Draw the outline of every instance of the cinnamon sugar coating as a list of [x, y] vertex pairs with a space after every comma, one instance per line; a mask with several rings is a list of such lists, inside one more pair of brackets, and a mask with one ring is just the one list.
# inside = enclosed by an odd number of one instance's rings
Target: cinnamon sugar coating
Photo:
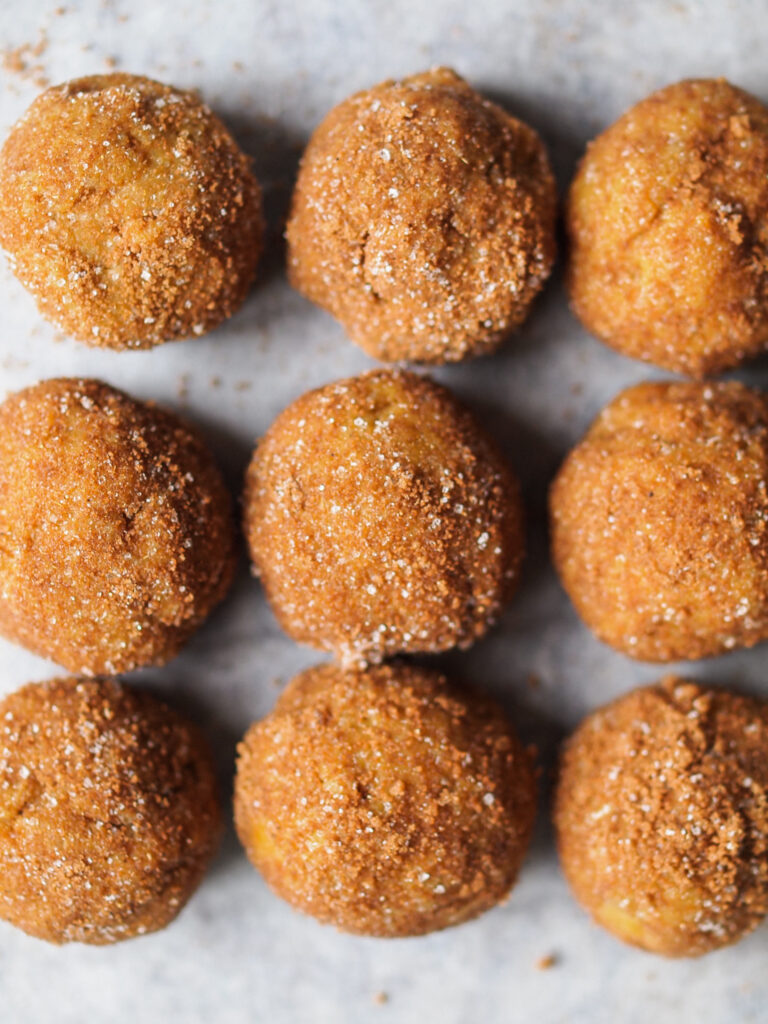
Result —
[[452, 690], [438, 674], [398, 663], [366, 670], [344, 670], [331, 664], [315, 667], [294, 678], [270, 715], [250, 728], [238, 750], [235, 807], [236, 827], [249, 857], [275, 892], [297, 908], [346, 932], [386, 937], [418, 935], [462, 923], [502, 901], [514, 883], [527, 848], [535, 814], [535, 787], [531, 763], [500, 709], [491, 701]]
[[588, 716], [565, 746], [555, 802], [555, 818], [562, 867], [575, 895], [598, 922], [624, 941], [667, 956], [697, 956], [733, 942], [757, 926], [768, 912], [768, 705], [764, 702], [670, 677], [655, 686], [638, 689]]
[[623, 354], [696, 376], [721, 372], [764, 350], [768, 342], [768, 110], [751, 95], [721, 79], [683, 81], [658, 91], [633, 107], [589, 145], [570, 190], [567, 211], [571, 256], [568, 277], [573, 308], [587, 329]]
[[230, 498], [212, 457], [197, 433], [171, 413], [137, 401], [99, 381], [60, 379], [45, 381], [12, 395], [0, 407], [0, 634], [80, 674], [112, 673], [164, 662], [174, 656], [227, 591], [234, 569], [234, 533]]
[[256, 449], [247, 473], [244, 503], [244, 526], [254, 565], [281, 626], [296, 640], [336, 653], [345, 663], [374, 662], [400, 652], [433, 652], [470, 644], [485, 633], [517, 585], [524, 544], [522, 510], [517, 484], [499, 451], [449, 392], [415, 373], [380, 369], [306, 393], [280, 415]]
[[195, 728], [153, 697], [109, 679], [86, 681], [69, 678], [25, 686], [0, 702], [0, 917], [32, 935], [53, 942], [111, 943], [161, 929], [174, 919], [200, 882], [218, 846], [221, 824], [215, 775], [208, 747]]
[[481, 96], [450, 69], [440, 68], [399, 81], [388, 81], [349, 98], [331, 111], [314, 133], [302, 160], [287, 230], [289, 279], [296, 289], [340, 320], [352, 339], [376, 359], [443, 363], [493, 351], [525, 318], [533, 300], [550, 273], [555, 255], [556, 188], [546, 153], [536, 132]]
[[224, 126], [195, 95], [139, 76], [118, 73], [80, 78], [44, 91], [12, 130], [0, 153], [0, 241], [18, 278], [33, 293], [42, 314], [87, 344], [118, 349], [139, 348], [206, 333], [239, 308], [253, 280], [262, 237], [261, 194], [248, 161]]
[[660, 662], [713, 656], [735, 648], [750, 647], [768, 637], [768, 405], [763, 395], [735, 382], [711, 384], [692, 382], [645, 383], [625, 391], [606, 407], [563, 464], [550, 495], [553, 556], [563, 584], [584, 622], [605, 642], [636, 659]]

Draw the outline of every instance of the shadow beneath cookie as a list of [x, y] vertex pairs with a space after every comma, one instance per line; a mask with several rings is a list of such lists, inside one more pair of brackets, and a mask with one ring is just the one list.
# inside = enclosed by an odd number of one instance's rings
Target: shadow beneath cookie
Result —
[[[546, 501], [549, 485], [564, 456], [564, 451], [556, 447], [535, 424], [525, 421], [511, 413], [508, 408], [497, 399], [488, 397], [489, 389], [484, 387], [482, 378], [472, 379], [476, 375], [471, 371], [466, 379], [458, 380], [454, 391], [471, 410], [482, 427], [494, 440], [514, 469], [519, 479], [529, 507], [538, 517], [546, 510]], [[489, 366], [489, 373], [494, 374], [493, 368]]]
[[[231, 430], [224, 422], [224, 417], [219, 421], [210, 407], [203, 412], [196, 408], [192, 411], [182, 403], [164, 403], [182, 419], [192, 424], [205, 441], [223, 475], [232, 498], [235, 517], [239, 525], [240, 511], [239, 503], [243, 488], [245, 473], [251, 457], [256, 439], [243, 438]], [[226, 397], [222, 394], [223, 402]]]
[[472, 652], [452, 651], [442, 655], [417, 657], [412, 660], [426, 668], [443, 672], [451, 683], [461, 691], [492, 695], [505, 712], [522, 743], [533, 752], [537, 780], [538, 802], [537, 824], [532, 845], [533, 850], [550, 850], [553, 844], [553, 830], [551, 822], [551, 805], [560, 748], [567, 733], [560, 722], [536, 703], [536, 687], [529, 680], [511, 679], [503, 665], [491, 666], [483, 659], [483, 672], [479, 673], [472, 670]]
[[227, 720], [220, 714], [218, 698], [221, 694], [211, 693], [210, 700], [184, 685], [172, 668], [156, 675], [151, 673], [129, 680], [132, 687], [145, 690], [196, 725], [204, 735], [209, 744], [214, 759], [223, 819], [225, 830], [218, 854], [211, 870], [214, 873], [227, 867], [230, 861], [241, 854], [241, 849], [235, 833], [232, 818], [232, 806], [235, 766], [236, 748], [242, 737], [244, 729]]
[[523, 343], [533, 327], [538, 327], [551, 309], [562, 309], [567, 303], [564, 281], [568, 247], [564, 223], [564, 203], [579, 162], [584, 154], [588, 138], [575, 124], [574, 119], [568, 115], [567, 107], [557, 107], [544, 97], [540, 99], [492, 89], [483, 89], [484, 94], [508, 112], [533, 127], [540, 135], [548, 152], [557, 183], [559, 204], [556, 228], [557, 258], [551, 277], [544, 287], [544, 292], [533, 304], [530, 317], [518, 332]]
[[[454, 390], [463, 403], [469, 407], [482, 427], [493, 439], [514, 470], [520, 482], [525, 514], [526, 540], [526, 556], [523, 564], [521, 586], [526, 589], [538, 585], [542, 572], [549, 570], [548, 499], [549, 487], [565, 455], [533, 424], [511, 414], [500, 400], [488, 398], [490, 380], [484, 381], [486, 367], [472, 367]], [[488, 366], [488, 372], [493, 375], [493, 368]]]
[[513, 92], [483, 87], [481, 83], [478, 87], [483, 94], [510, 114], [531, 126], [541, 137], [549, 154], [557, 182], [560, 196], [564, 195], [574, 175], [577, 164], [585, 150], [588, 139], [568, 114], [567, 105], [555, 105], [546, 97], [538, 98]]
[[760, 354], [737, 369], [722, 375], [725, 379], [736, 379], [749, 386], [758, 388], [764, 392], [768, 392], [768, 351]]
[[558, 751], [566, 732], [561, 722], [543, 709], [537, 696], [538, 680], [517, 678], [517, 672], [511, 673], [503, 663], [493, 664], [486, 658], [482, 660], [482, 672], [474, 671], [472, 652], [463, 652], [454, 650], [443, 654], [416, 657], [411, 660], [427, 668], [442, 671], [451, 682], [461, 689], [491, 695], [503, 707], [523, 742], [535, 746], [537, 753], [537, 763], [549, 773], [555, 765]]
[[243, 150], [253, 160], [253, 170], [262, 188], [264, 212], [266, 223], [263, 251], [258, 270], [256, 290], [284, 272], [285, 260], [284, 231], [300, 157], [307, 141], [305, 134], [267, 116], [249, 117], [237, 109], [218, 111]]

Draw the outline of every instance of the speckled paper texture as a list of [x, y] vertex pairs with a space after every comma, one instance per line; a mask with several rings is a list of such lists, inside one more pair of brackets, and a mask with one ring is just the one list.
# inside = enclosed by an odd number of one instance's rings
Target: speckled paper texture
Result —
[[[157, 3], [152, 0], [89, 0], [65, 4], [0, 0], [0, 47], [8, 49], [0, 74], [0, 129], [3, 135], [48, 79], [52, 83], [114, 66], [198, 89], [250, 153], [265, 190], [271, 233], [259, 285], [233, 320], [206, 337], [134, 354], [88, 350], [46, 324], [2, 260], [0, 267], [0, 391], [14, 390], [49, 375], [90, 375], [182, 410], [203, 428], [236, 490], [252, 445], [286, 404], [306, 389], [372, 366], [336, 323], [290, 290], [283, 275], [280, 227], [301, 147], [323, 114], [348, 93], [387, 78], [445, 63], [542, 132], [563, 190], [588, 139], [655, 87], [690, 75], [723, 75], [768, 101], [768, 19], [760, 2], [632, 2], [411, 0]], [[572, 901], [558, 868], [544, 801], [537, 833], [518, 885], [507, 904], [458, 929], [413, 940], [369, 940], [340, 935], [294, 912], [272, 895], [246, 861], [230, 828], [217, 863], [177, 922], [164, 932], [110, 948], [53, 948], [0, 924], [0, 1017], [4, 1024], [127, 1022], [381, 1024], [598, 1024], [701, 1021], [731, 1023], [768, 1020], [768, 925], [732, 948], [698, 961], [666, 961], [626, 948], [595, 927]], [[603, 404], [623, 387], [657, 374], [608, 350], [583, 332], [567, 309], [559, 267], [522, 331], [497, 355], [436, 373], [474, 409], [507, 450], [523, 481], [531, 539], [523, 586], [496, 631], [470, 651], [438, 659], [440, 664], [500, 696], [524, 738], [539, 745], [545, 792], [558, 742], [589, 709], [661, 673], [606, 650], [578, 622], [547, 560], [545, 514], [546, 488], [563, 456]], [[134, 677], [203, 723], [216, 746], [222, 784], [229, 800], [235, 743], [250, 722], [270, 709], [282, 683], [318, 657], [282, 635], [243, 559], [231, 596], [172, 665]], [[676, 670], [768, 695], [764, 647]], [[56, 673], [56, 667], [0, 641], [0, 693]], [[768, 388], [768, 361], [737, 376]], [[555, 966], [540, 970], [539, 959], [551, 955]]]

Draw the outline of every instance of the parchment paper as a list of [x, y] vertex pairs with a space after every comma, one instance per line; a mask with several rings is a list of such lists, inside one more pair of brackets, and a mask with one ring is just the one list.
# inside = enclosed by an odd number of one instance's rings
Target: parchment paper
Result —
[[[25, 47], [0, 70], [0, 130], [2, 136], [35, 96], [43, 75], [53, 83], [112, 66], [199, 89], [252, 155], [266, 192], [272, 234], [260, 284], [234, 319], [210, 336], [141, 353], [96, 352], [64, 338], [38, 316], [31, 299], [0, 263], [0, 394], [55, 375], [89, 375], [183, 410], [203, 427], [236, 490], [254, 440], [286, 404], [306, 389], [372, 366], [336, 323], [290, 290], [281, 269], [280, 225], [300, 149], [323, 114], [347, 94], [383, 79], [446, 63], [543, 133], [564, 190], [587, 140], [650, 90], [688, 75], [723, 75], [768, 101], [768, 14], [759, 0], [646, 2], [406, 0], [239, 0], [161, 4], [156, 0], [70, 1], [63, 12], [40, 0], [0, 0], [0, 48]], [[110, 948], [50, 947], [0, 923], [0, 1019], [5, 1024], [132, 1022], [316, 1024], [445, 1024], [768, 1021], [768, 926], [735, 947], [696, 961], [669, 962], [626, 948], [594, 926], [573, 901], [558, 870], [544, 799], [536, 839], [510, 903], [463, 927], [417, 940], [366, 940], [343, 936], [300, 916], [272, 895], [246, 861], [230, 829], [220, 857], [190, 905], [167, 931]], [[604, 403], [625, 386], [657, 374], [613, 353], [585, 334], [569, 312], [557, 272], [522, 331], [499, 355], [435, 374], [464, 398], [503, 442], [524, 483], [531, 548], [522, 589], [498, 629], [471, 651], [439, 659], [440, 665], [498, 694], [514, 716], [523, 737], [540, 746], [544, 798], [557, 742], [591, 708], [661, 673], [606, 650], [579, 624], [548, 563], [544, 511], [547, 485], [562, 458]], [[280, 685], [318, 656], [282, 636], [242, 558], [240, 578], [225, 604], [172, 665], [133, 677], [199, 719], [214, 741], [228, 801], [235, 744], [251, 721], [271, 708]], [[768, 695], [764, 648], [675, 669]], [[0, 641], [0, 694], [57, 673], [56, 667]], [[768, 360], [739, 376], [768, 386]], [[539, 958], [552, 954], [552, 969], [536, 969]]]

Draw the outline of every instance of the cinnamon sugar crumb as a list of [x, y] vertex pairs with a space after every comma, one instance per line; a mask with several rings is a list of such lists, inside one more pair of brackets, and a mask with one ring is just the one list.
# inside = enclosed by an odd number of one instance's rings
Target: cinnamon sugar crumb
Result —
[[46, 52], [48, 45], [48, 38], [46, 32], [41, 30], [39, 39], [34, 43], [25, 43], [15, 47], [7, 47], [0, 51], [3, 70], [20, 77], [24, 80], [30, 81], [39, 88], [45, 88], [49, 84], [44, 65], [37, 60]]

